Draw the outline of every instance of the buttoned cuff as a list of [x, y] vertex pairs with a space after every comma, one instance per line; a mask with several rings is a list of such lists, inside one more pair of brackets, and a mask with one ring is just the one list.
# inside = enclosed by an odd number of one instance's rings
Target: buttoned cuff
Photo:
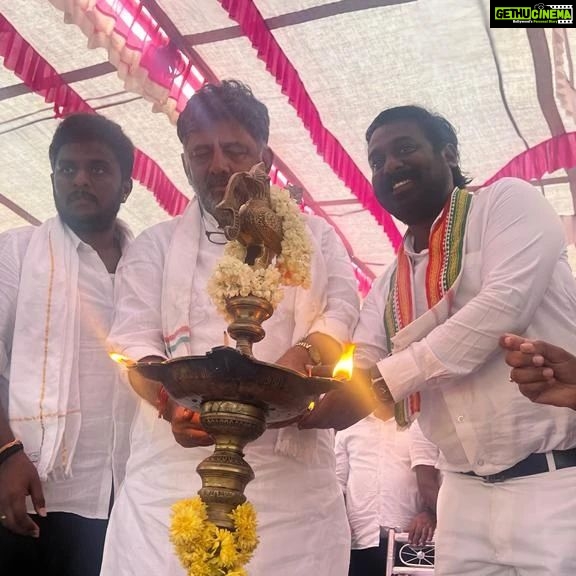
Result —
[[424, 340], [412, 344], [406, 349], [390, 356], [378, 362], [377, 366], [385, 381], [395, 401], [398, 402], [412, 394], [420, 391], [428, 381], [443, 375], [446, 371], [442, 364], [429, 348]]

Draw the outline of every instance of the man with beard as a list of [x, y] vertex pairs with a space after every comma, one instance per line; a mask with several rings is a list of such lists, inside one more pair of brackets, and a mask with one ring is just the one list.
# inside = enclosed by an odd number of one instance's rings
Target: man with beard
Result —
[[[214, 217], [215, 206], [221, 201], [231, 174], [247, 171], [262, 161], [269, 171], [273, 155], [268, 147], [269, 121], [267, 108], [241, 83], [231, 80], [218, 85], [207, 84], [192, 97], [178, 119], [177, 130], [183, 146], [183, 165], [196, 196], [182, 216], [147, 230], [134, 242], [119, 268], [116, 316], [109, 340], [116, 351], [135, 360], [206, 354], [211, 348], [222, 345], [227, 323], [207, 294], [207, 283], [224, 251], [226, 240]], [[251, 576], [290, 576], [310, 573], [319, 576], [346, 576], [348, 567], [350, 534], [336, 473], [331, 430], [299, 430], [295, 425], [280, 429], [270, 429], [245, 449], [246, 459], [255, 471], [255, 479], [246, 487], [246, 495], [257, 511], [260, 543], [247, 569]], [[202, 430], [197, 414], [165, 400], [159, 386], [137, 386], [141, 401], [133, 430], [125, 484], [113, 511], [105, 546], [103, 576], [157, 574], [177, 576], [186, 574], [169, 541], [170, 509], [176, 501], [193, 496], [202, 485], [195, 467], [213, 451], [211, 438]], [[305, 372], [308, 365], [334, 362], [340, 355], [340, 342], [349, 340], [358, 316], [358, 298], [354, 275], [346, 252], [335, 231], [320, 218], [303, 216], [313, 249], [311, 261], [312, 278], [310, 289], [286, 287], [283, 299], [265, 325], [266, 337], [253, 347], [256, 358]], [[330, 426], [340, 426], [339, 413], [334, 414]]]
[[542, 195], [526, 182], [506, 177], [473, 195], [466, 190], [467, 179], [460, 172], [457, 135], [448, 121], [417, 106], [405, 106], [382, 111], [375, 119], [366, 133], [374, 193], [384, 208], [409, 226], [395, 263], [378, 279], [366, 301], [353, 339], [360, 345], [358, 357], [364, 367], [372, 364], [372, 388], [381, 403], [396, 403], [396, 420], [404, 427], [416, 417], [425, 435], [441, 449], [439, 467], [445, 474], [438, 501], [436, 574], [441, 575], [571, 575], [576, 573], [574, 538], [576, 531], [576, 413], [568, 409], [533, 404], [512, 385], [498, 338], [508, 332], [549, 340], [568, 349], [576, 349], [576, 284], [566, 259], [564, 235], [559, 219]]
[[104, 344], [112, 321], [114, 272], [123, 251], [132, 235], [115, 217], [132, 190], [133, 145], [118, 125], [100, 116], [81, 114], [70, 116], [58, 126], [49, 149], [53, 195], [58, 215], [36, 228], [27, 226], [0, 234], [0, 572], [5, 576], [40, 573], [52, 576], [98, 576], [114, 483], [121, 481], [125, 464], [130, 411], [135, 402], [127, 386], [119, 384], [117, 367], [109, 358]]

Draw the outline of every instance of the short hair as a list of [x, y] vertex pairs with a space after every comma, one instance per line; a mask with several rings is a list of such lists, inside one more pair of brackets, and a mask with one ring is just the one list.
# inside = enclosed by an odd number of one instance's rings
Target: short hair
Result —
[[69, 144], [85, 142], [100, 142], [106, 145], [113, 153], [119, 164], [123, 180], [131, 179], [134, 162], [134, 145], [119, 125], [103, 116], [89, 113], [77, 113], [67, 117], [58, 125], [49, 148], [49, 157], [52, 169], [54, 170], [58, 154], [62, 146]]
[[[408, 105], [390, 108], [379, 113], [369, 126], [366, 132], [366, 141], [369, 142], [375, 131], [382, 126], [396, 122], [409, 121], [415, 122], [423, 132], [435, 151], [440, 151], [448, 144], [452, 144], [459, 160], [458, 140], [455, 128], [446, 118], [438, 114], [434, 114], [419, 106]], [[462, 188], [467, 185], [471, 180], [463, 174], [459, 166], [451, 167], [455, 186]]]
[[220, 85], [207, 83], [191, 97], [177, 120], [177, 135], [183, 145], [190, 132], [207, 129], [220, 121], [235, 121], [239, 124], [258, 142], [267, 143], [269, 136], [269, 115], [266, 106], [255, 98], [251, 89], [244, 84], [236, 80], [224, 80]]

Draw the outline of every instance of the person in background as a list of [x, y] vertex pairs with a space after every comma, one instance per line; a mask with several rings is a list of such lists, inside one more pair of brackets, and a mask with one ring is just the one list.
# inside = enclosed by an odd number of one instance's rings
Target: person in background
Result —
[[576, 357], [564, 349], [544, 341], [533, 340], [510, 334], [505, 334], [499, 342], [506, 353], [505, 360], [512, 369], [510, 373], [510, 379], [518, 384], [520, 392], [534, 402], [560, 407], [566, 407], [576, 410]]
[[439, 474], [435, 467], [438, 457], [438, 449], [425, 438], [416, 423], [410, 430], [399, 430], [396, 424], [392, 406], [380, 406], [373, 413], [347, 429], [337, 432], [335, 445], [337, 474], [345, 499], [347, 513], [352, 535], [349, 576], [384, 576], [386, 568], [388, 529], [392, 528], [409, 533], [410, 542], [415, 545], [422, 545], [432, 540], [436, 524], [436, 502], [439, 486]]

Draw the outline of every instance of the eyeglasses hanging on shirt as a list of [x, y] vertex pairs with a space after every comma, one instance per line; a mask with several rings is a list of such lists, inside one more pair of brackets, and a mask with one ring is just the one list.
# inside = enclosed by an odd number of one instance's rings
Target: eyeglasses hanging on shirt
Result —
[[218, 245], [223, 245], [227, 244], [227, 240], [224, 232], [220, 231], [211, 231], [205, 230], [205, 234], [209, 242]]
[[224, 231], [220, 230], [213, 230], [211, 231], [207, 230], [207, 226], [215, 227], [219, 226], [214, 217], [209, 213], [205, 211], [201, 203], [199, 204], [205, 231], [204, 232], [209, 242], [216, 245], [224, 245], [228, 242], [225, 235]]

